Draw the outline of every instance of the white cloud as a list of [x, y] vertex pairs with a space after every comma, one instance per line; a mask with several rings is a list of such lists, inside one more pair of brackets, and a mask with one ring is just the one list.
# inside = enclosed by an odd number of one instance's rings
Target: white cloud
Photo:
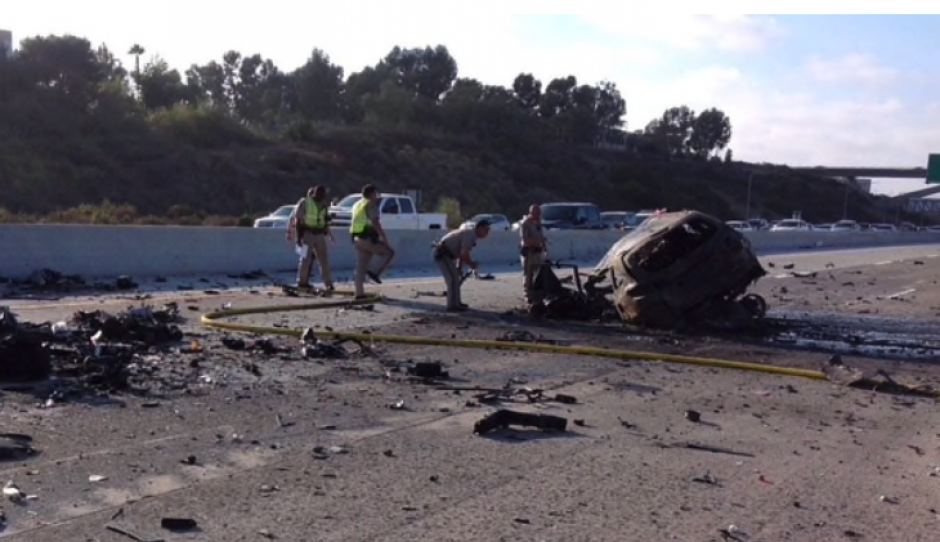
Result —
[[810, 59], [806, 66], [807, 71], [818, 81], [826, 83], [858, 83], [872, 85], [882, 85], [895, 82], [900, 74], [899, 70], [879, 64], [871, 55], [860, 54], [849, 54], [839, 58], [829, 59], [824, 59], [817, 56]]
[[768, 88], [749, 79], [737, 69], [715, 65], [695, 70], [666, 81], [653, 82], [640, 77], [629, 79], [623, 87], [627, 98], [630, 129], [642, 129], [647, 122], [671, 106], [686, 105], [696, 111], [715, 106], [729, 115], [733, 128], [731, 146], [737, 159], [757, 162], [782, 163], [797, 166], [826, 165], [912, 167], [923, 165], [929, 152], [936, 151], [940, 135], [940, 108], [931, 108], [904, 102], [896, 98], [853, 98], [834, 100], [822, 98], [815, 94]]
[[733, 15], [694, 15], [623, 10], [615, 15], [608, 13], [584, 15], [577, 15], [581, 20], [610, 35], [625, 38], [636, 38], [682, 50], [695, 50], [712, 47], [731, 52], [760, 50], [771, 41], [783, 35], [783, 29], [775, 18], [767, 16]]

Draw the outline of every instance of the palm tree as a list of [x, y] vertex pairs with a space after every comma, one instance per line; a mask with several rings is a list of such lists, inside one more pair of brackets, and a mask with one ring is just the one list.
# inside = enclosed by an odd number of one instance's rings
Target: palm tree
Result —
[[137, 94], [139, 99], [140, 93], [140, 56], [145, 53], [145, 49], [138, 44], [134, 44], [129, 51], [128, 54], [135, 56], [135, 78]]

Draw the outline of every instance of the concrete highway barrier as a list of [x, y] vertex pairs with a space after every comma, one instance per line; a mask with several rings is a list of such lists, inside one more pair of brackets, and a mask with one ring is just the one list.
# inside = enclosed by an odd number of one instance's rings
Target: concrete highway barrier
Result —
[[[69, 274], [104, 277], [125, 274], [135, 276], [179, 276], [223, 273], [238, 273], [256, 270], [275, 271], [296, 268], [297, 258], [293, 246], [287, 243], [284, 230], [219, 227], [52, 225], [0, 225], [0, 277], [20, 279], [39, 269], [48, 268]], [[926, 232], [748, 232], [747, 236], [758, 252], [794, 250], [812, 248], [842, 248], [920, 244], [940, 244], [940, 233]], [[612, 244], [622, 236], [619, 232], [603, 231], [549, 231], [551, 258], [586, 261], [599, 260]], [[443, 235], [441, 231], [390, 231], [390, 241], [396, 251], [395, 266], [402, 268], [430, 266], [431, 242]], [[474, 255], [482, 264], [503, 265], [518, 261], [518, 232], [493, 231], [488, 238], [479, 243]], [[347, 231], [335, 230], [336, 244], [331, 247], [331, 262], [335, 269], [351, 269], [354, 265], [354, 251]]]

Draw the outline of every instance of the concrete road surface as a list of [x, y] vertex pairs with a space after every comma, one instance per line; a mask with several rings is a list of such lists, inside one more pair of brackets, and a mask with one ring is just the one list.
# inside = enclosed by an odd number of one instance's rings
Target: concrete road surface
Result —
[[[154, 394], [80, 397], [41, 408], [47, 388], [5, 390], [0, 415], [4, 431], [30, 434], [41, 453], [32, 460], [2, 463], [3, 477], [36, 499], [4, 505], [7, 539], [35, 542], [131, 540], [105, 528], [109, 522], [144, 539], [233, 541], [403, 541], [836, 540], [934, 541], [938, 526], [936, 404], [932, 400], [852, 389], [825, 382], [683, 365], [507, 351], [377, 345], [377, 356], [342, 360], [303, 359], [294, 340], [275, 339], [290, 350], [271, 356], [231, 351], [220, 345], [221, 332], [208, 332], [192, 322], [185, 326], [207, 350], [204, 354], [155, 353], [144, 361], [154, 366]], [[831, 356], [825, 351], [783, 349], [771, 343], [725, 337], [693, 337], [573, 324], [533, 323], [507, 313], [519, 303], [519, 276], [505, 273], [493, 281], [468, 281], [465, 300], [477, 309], [461, 316], [443, 315], [437, 278], [378, 286], [394, 302], [367, 310], [306, 311], [238, 319], [263, 325], [326, 326], [446, 338], [495, 338], [506, 332], [526, 330], [561, 343], [704, 356], [794, 367], [817, 367]], [[757, 286], [778, 313], [808, 321], [848, 312], [855, 327], [884, 326], [883, 317], [915, 327], [934, 317], [940, 247], [905, 248], [775, 255], [763, 258], [771, 274]], [[577, 405], [545, 401], [484, 405], [470, 392], [446, 391], [408, 380], [395, 365], [424, 360], [442, 361], [456, 386], [531, 388], [577, 396]], [[475, 437], [472, 426], [497, 408], [558, 415], [568, 419], [569, 431], [557, 435], [522, 429]], [[295, 302], [246, 284], [242, 291], [205, 294], [198, 291], [160, 294], [199, 309], [184, 311], [191, 317], [228, 302], [236, 306]], [[22, 320], [58, 320], [81, 308], [121, 309], [140, 300], [112, 298], [13, 302]], [[902, 382], [939, 384], [934, 365], [843, 357], [847, 364], [883, 367]], [[160, 527], [164, 517], [194, 518], [197, 530], [176, 534]], [[689, 409], [701, 414], [698, 423], [686, 419]], [[816, 271], [814, 278], [791, 275]]]

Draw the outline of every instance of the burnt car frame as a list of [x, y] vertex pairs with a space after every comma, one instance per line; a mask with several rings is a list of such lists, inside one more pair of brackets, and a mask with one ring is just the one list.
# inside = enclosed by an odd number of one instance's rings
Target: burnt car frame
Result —
[[614, 304], [622, 319], [629, 323], [658, 327], [673, 328], [702, 321], [737, 324], [743, 319], [762, 318], [766, 312], [766, 303], [759, 295], [744, 295], [751, 285], [766, 274], [746, 237], [716, 218], [697, 211], [683, 211], [656, 215], [614, 244], [596, 268], [596, 272], [608, 274], [614, 289]]

